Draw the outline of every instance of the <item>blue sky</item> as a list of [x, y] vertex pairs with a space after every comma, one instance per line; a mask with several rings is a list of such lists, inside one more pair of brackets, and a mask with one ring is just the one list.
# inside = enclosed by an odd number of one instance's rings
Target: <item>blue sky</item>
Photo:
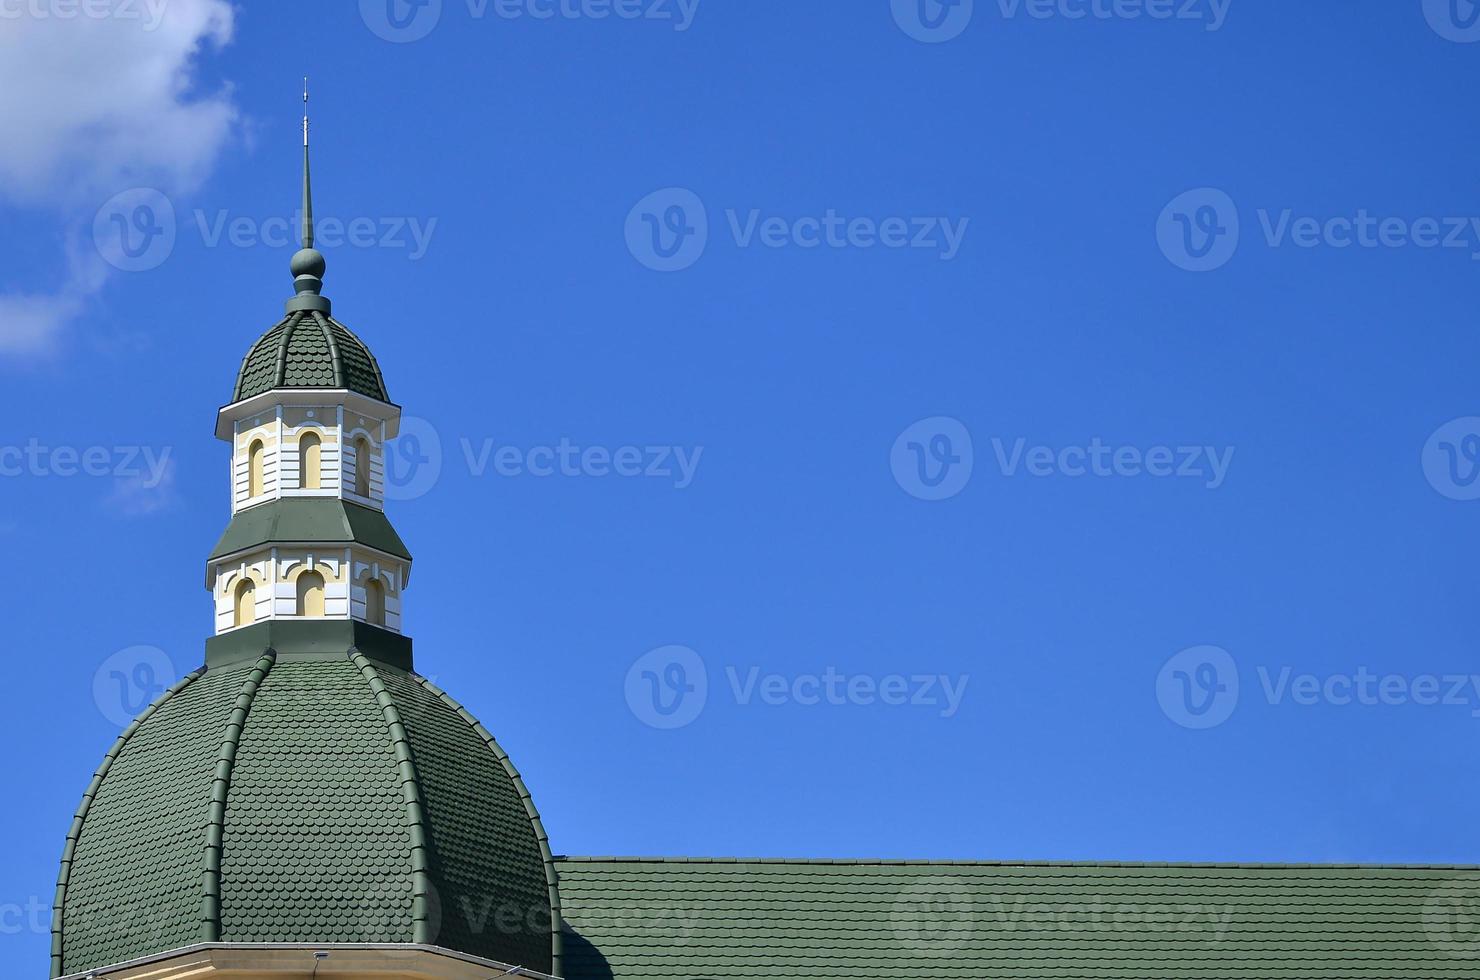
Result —
[[[210, 623], [203, 560], [228, 519], [225, 447], [211, 433], [241, 357], [292, 292], [283, 229], [297, 208], [299, 75], [313, 76], [316, 211], [359, 232], [322, 242], [334, 312], [372, 346], [419, 440], [402, 451], [391, 515], [418, 559], [406, 608], [419, 666], [482, 718], [522, 768], [559, 853], [1335, 862], [1479, 862], [1474, 742], [1480, 723], [1474, 561], [1480, 402], [1480, 139], [1471, 104], [1480, 30], [1442, 2], [1110, 4], [977, 0], [973, 8], [867, 2], [627, 3], [642, 18], [597, 17], [608, 5], [449, 1], [421, 8], [342, 4], [179, 2], [158, 23], [64, 20], [43, 0], [0, 28], [30, 77], [76, 78], [74, 31], [109, 31], [108, 58], [86, 84], [7, 86], [0, 121], [36, 136], [1, 154], [0, 540], [13, 695], [0, 722], [17, 799], [0, 824], [20, 846], [0, 872], [0, 962], [34, 973], [49, 944], [25, 907], [48, 902], [70, 814], [132, 700], [111, 687], [113, 670], [147, 684], [198, 665]], [[132, 264], [107, 233], [144, 203], [160, 232]]]

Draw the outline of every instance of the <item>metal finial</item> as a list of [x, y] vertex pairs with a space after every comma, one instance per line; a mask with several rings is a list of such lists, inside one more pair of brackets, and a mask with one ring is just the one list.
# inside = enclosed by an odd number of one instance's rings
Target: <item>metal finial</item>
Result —
[[309, 151], [308, 76], [305, 75], [303, 93], [304, 110], [303, 121], [303, 149], [304, 153], [303, 168], [303, 226], [302, 230], [303, 248], [312, 248], [314, 239], [310, 180]]
[[324, 257], [313, 247], [314, 236], [309, 157], [308, 77], [304, 76], [302, 240], [302, 248], [290, 259], [290, 270], [294, 278], [296, 295], [286, 303], [286, 312], [313, 311], [328, 314], [331, 308], [329, 300], [320, 294], [325, 267]]

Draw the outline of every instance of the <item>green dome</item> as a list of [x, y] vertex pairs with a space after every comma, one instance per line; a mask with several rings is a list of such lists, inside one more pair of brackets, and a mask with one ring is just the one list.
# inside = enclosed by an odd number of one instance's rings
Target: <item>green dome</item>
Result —
[[248, 352], [241, 365], [233, 401], [241, 401], [274, 389], [293, 388], [320, 388], [347, 389], [385, 402], [389, 400], [378, 364], [366, 345], [346, 327], [327, 314], [317, 310], [294, 310], [259, 339]]
[[54, 908], [53, 976], [78, 973], [203, 943], [420, 943], [550, 974], [558, 955], [558, 903], [554, 866], [538, 815], [515, 768], [478, 722], [428, 680], [352, 652], [346, 656], [269, 653], [260, 658], [200, 668], [167, 692], [124, 732], [94, 777], [68, 836]]

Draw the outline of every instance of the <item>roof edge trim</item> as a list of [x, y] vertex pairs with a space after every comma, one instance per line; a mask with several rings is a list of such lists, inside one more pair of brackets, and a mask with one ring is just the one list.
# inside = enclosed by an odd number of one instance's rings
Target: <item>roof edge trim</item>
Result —
[[64, 912], [75, 849], [90, 807], [102, 782], [130, 739], [140, 726], [167, 701], [207, 671], [203, 666], [187, 674], [159, 696], [123, 731], [105, 756], [83, 796], [66, 839], [53, 905], [51, 977], [61, 977], [63, 968]]
[[1158, 862], [1112, 861], [898, 859], [833, 859], [655, 856], [594, 856], [556, 855], [556, 862], [578, 864], [629, 864], [823, 866], [982, 868], [1107, 868], [1157, 869], [1267, 870], [1446, 871], [1480, 871], [1480, 864], [1422, 864], [1233, 862]]

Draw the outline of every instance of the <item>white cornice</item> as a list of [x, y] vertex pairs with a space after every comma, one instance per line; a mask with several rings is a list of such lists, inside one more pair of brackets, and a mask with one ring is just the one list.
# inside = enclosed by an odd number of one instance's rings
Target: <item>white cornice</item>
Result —
[[281, 407], [321, 408], [342, 406], [351, 413], [385, 422], [388, 440], [398, 435], [401, 407], [347, 389], [319, 388], [281, 388], [268, 391], [248, 399], [226, 405], [219, 410], [216, 431], [217, 438], [227, 442], [233, 439], [235, 422]]
[[550, 975], [435, 946], [412, 944], [379, 944], [215, 943], [199, 944], [103, 968], [66, 975], [58, 980], [180, 980], [187, 977], [281, 977], [301, 980], [314, 971], [316, 953], [328, 954], [318, 962], [317, 978], [343, 978], [389, 980], [487, 980], [490, 976], [525, 977], [534, 980], [559, 980]]

